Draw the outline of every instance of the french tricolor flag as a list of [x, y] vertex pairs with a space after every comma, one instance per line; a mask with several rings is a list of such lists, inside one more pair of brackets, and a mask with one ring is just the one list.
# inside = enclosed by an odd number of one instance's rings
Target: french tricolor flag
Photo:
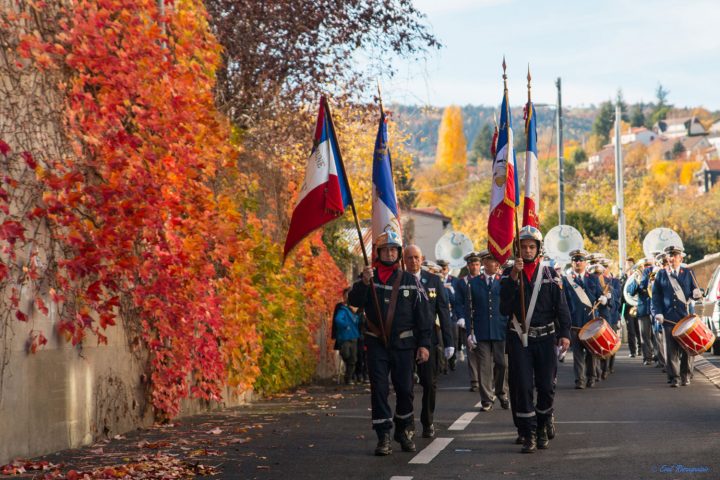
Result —
[[373, 159], [372, 184], [372, 228], [373, 246], [382, 233], [392, 231], [396, 232], [401, 239], [402, 237], [399, 210], [392, 170], [392, 163], [388, 143], [387, 119], [385, 112], [381, 110], [381, 116], [379, 122]]
[[525, 109], [525, 115], [526, 123], [525, 128], [527, 141], [525, 171], [525, 190], [523, 214], [523, 226], [532, 226], [539, 229], [539, 199], [540, 188], [539, 184], [538, 161], [537, 140], [536, 117], [534, 106], [532, 102], [528, 102]]
[[325, 96], [321, 98], [312, 151], [309, 159], [304, 181], [293, 213], [284, 248], [284, 259], [289, 252], [309, 234], [323, 225], [343, 215], [346, 206], [350, 205], [351, 197], [349, 187], [340, 155], [328, 105]]

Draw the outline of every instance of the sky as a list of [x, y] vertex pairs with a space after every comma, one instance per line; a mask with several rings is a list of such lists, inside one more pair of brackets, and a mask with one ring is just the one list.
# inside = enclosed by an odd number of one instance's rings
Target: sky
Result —
[[510, 102], [514, 105], [525, 103], [527, 96], [527, 71], [529, 63], [532, 78], [532, 98], [535, 103], [556, 103], [556, 78], [562, 77], [562, 106], [580, 107], [614, 99], [620, 88], [627, 103], [653, 102], [659, 84], [669, 91], [668, 102], [677, 107], [702, 107], [720, 111], [720, 0], [574, 0], [414, 0], [415, 6], [427, 15], [426, 24], [445, 46], [422, 62], [394, 62], [398, 72], [393, 79], [382, 79], [384, 100], [406, 104], [442, 106], [453, 104], [495, 105], [500, 103], [502, 94], [502, 58], [506, 58]]

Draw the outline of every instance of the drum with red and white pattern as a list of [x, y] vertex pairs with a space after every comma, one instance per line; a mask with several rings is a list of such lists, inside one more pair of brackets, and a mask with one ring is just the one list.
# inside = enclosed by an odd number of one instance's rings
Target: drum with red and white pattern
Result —
[[689, 315], [678, 321], [672, 330], [672, 335], [676, 340], [688, 354], [693, 356], [698, 355], [710, 349], [715, 340], [715, 336], [712, 332], [703, 322], [699, 316], [695, 315]]
[[578, 335], [578, 337], [593, 354], [603, 358], [607, 358], [615, 354], [619, 349], [621, 345], [621, 340], [617, 334], [604, 318], [597, 317], [583, 326]]

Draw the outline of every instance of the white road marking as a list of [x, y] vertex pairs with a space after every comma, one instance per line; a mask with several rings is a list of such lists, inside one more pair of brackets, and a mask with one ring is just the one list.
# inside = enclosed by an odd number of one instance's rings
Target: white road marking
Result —
[[389, 479], [392, 480], [411, 480], [414, 478], [411, 476], [393, 476]]
[[411, 464], [427, 464], [431, 461], [445, 448], [452, 442], [453, 438], [437, 438], [408, 462]]
[[481, 408], [482, 406], [482, 401], [480, 401], [473, 407], [477, 408]]
[[477, 416], [479, 412], [466, 412], [447, 429], [450, 430], [464, 430], [471, 421]]

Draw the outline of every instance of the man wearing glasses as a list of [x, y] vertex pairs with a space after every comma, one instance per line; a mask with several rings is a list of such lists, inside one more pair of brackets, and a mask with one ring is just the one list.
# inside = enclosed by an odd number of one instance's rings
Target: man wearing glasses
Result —
[[563, 278], [565, 293], [571, 316], [571, 346], [573, 357], [576, 389], [592, 388], [596, 383], [597, 359], [580, 340], [579, 335], [580, 330], [592, 317], [591, 311], [594, 304], [602, 295], [602, 290], [597, 277], [586, 272], [588, 252], [581, 249], [570, 252], [572, 263], [572, 273]]

